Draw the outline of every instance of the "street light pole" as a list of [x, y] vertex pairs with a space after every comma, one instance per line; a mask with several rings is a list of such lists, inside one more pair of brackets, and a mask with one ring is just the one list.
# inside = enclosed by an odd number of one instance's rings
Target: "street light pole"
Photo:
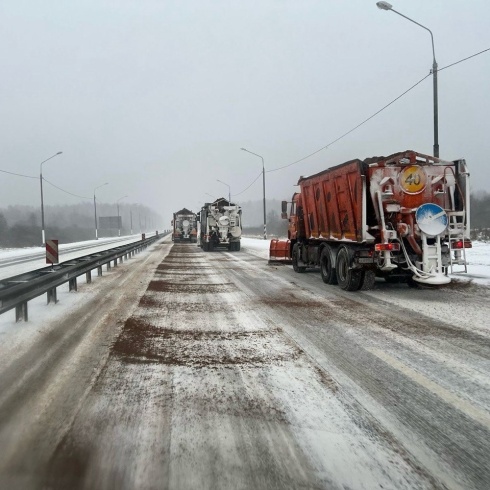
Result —
[[217, 180], [217, 181], [227, 186], [229, 190], [229, 197], [228, 195], [229, 199], [227, 200], [229, 200], [229, 204], [231, 204], [231, 189], [230, 185], [218, 179]]
[[60, 151], [58, 152], [47, 159], [40, 163], [40, 183], [41, 205], [41, 216], [42, 238], [42, 246], [45, 246], [45, 230], [44, 213], [43, 192], [43, 182], [42, 169], [42, 165], [49, 160], [63, 153]]
[[116, 201], [117, 203], [117, 208], [118, 226], [118, 235], [120, 238], [121, 234], [121, 228], [120, 221], [121, 223], [119, 212], [119, 202], [120, 200], [125, 198], [129, 196], [126, 195], [121, 197]]
[[108, 185], [107, 181], [106, 183], [103, 184], [99, 186], [94, 189], [94, 204], [95, 222], [95, 239], [98, 240], [98, 232], [97, 217], [96, 198], [96, 193], [95, 191], [99, 188], [103, 186]]
[[433, 56], [433, 64], [432, 68], [433, 82], [433, 104], [434, 126], [434, 137], [433, 152], [435, 157], [439, 157], [438, 128], [438, 83], [437, 78], [438, 66], [436, 61], [433, 35], [432, 31], [428, 28], [408, 17], [393, 9], [391, 4], [385, 1], [378, 1], [376, 4], [378, 8], [385, 10], [389, 10], [397, 14], [428, 31], [430, 33], [431, 37]]
[[263, 187], [263, 218], [264, 236], [264, 240], [267, 240], [266, 223], [266, 207], [265, 186], [265, 168], [264, 159], [262, 156], [243, 148], [240, 149], [254, 155], [262, 159], [262, 165]]

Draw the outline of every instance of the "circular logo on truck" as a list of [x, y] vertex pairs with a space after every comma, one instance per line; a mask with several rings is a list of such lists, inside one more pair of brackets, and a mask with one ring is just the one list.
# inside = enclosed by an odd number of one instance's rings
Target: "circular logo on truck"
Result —
[[423, 168], [417, 165], [412, 165], [405, 168], [400, 174], [400, 184], [404, 192], [411, 194], [416, 194], [421, 192], [425, 189], [427, 182], [427, 176]]

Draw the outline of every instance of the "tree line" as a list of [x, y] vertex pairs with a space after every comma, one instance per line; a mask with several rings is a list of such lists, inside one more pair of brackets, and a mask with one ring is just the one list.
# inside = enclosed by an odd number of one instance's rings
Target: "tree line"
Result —
[[471, 195], [471, 215], [470, 219], [471, 229], [471, 235], [472, 239], [486, 240], [490, 240], [490, 193], [483, 191], [477, 191]]
[[[87, 203], [81, 203], [72, 205], [45, 206], [45, 231], [47, 239], [57, 239], [62, 243], [67, 243], [95, 239], [95, 217], [93, 204]], [[0, 247], [5, 248], [11, 247], [13, 248], [35, 246], [41, 246], [41, 221], [40, 210], [31, 206], [14, 205], [0, 210]], [[125, 235], [130, 234], [131, 230], [136, 234], [146, 230], [153, 230], [163, 222], [159, 215], [144, 205], [120, 205], [120, 215], [122, 219], [121, 234]], [[97, 209], [98, 219], [102, 216], [118, 216], [112, 204], [97, 203]], [[98, 224], [98, 237], [118, 236], [119, 229], [104, 229]]]
[[[45, 206], [46, 238], [57, 238], [62, 243], [90, 240], [95, 238], [95, 219], [93, 206], [87, 202], [75, 205]], [[41, 245], [41, 221], [39, 209], [29, 206], [15, 205], [0, 210], [0, 247], [24, 247]], [[127, 235], [133, 230], [135, 234], [145, 230], [153, 230], [160, 224], [170, 220], [162, 220], [160, 216], [145, 206], [137, 205], [119, 205], [123, 226], [120, 233]], [[482, 191], [471, 194], [471, 239], [490, 240], [490, 193]], [[241, 204], [243, 216], [243, 229], [246, 234], [263, 236], [263, 201], [249, 201]], [[287, 237], [288, 221], [281, 218], [281, 200], [268, 200], [266, 204], [267, 216], [267, 237]], [[98, 216], [115, 216], [114, 205], [101, 203], [97, 205]], [[103, 230], [99, 227], [99, 237], [117, 236], [118, 229]]]

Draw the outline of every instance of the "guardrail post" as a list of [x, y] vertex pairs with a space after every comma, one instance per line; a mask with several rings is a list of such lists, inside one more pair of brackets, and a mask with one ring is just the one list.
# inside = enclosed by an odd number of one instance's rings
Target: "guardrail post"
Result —
[[16, 322], [18, 322], [22, 320], [24, 321], [28, 321], [28, 309], [27, 302], [23, 302], [15, 307], [16, 318]]
[[[18, 322], [28, 320], [28, 301], [42, 294], [47, 294], [47, 303], [57, 303], [57, 287], [68, 282], [69, 286], [69, 291], [77, 291], [77, 278], [85, 272], [87, 283], [90, 283], [92, 279], [92, 272], [97, 268], [98, 275], [102, 276], [104, 264], [109, 272], [112, 266], [117, 267], [118, 263], [122, 263], [148, 247], [154, 241], [142, 243], [133, 244], [121, 250], [120, 246], [115, 249], [111, 250], [106, 254], [97, 254], [94, 260], [89, 256], [81, 258], [80, 263], [67, 261], [63, 264], [71, 268], [68, 272], [63, 271], [61, 266], [59, 270], [51, 270], [53, 273], [49, 280], [44, 280], [42, 285], [37, 288], [33, 288], [30, 284], [26, 284], [24, 289], [20, 288], [21, 292], [13, 298], [9, 297], [7, 288], [3, 288], [3, 284], [12, 283], [16, 285], [20, 283], [28, 283], [32, 280], [30, 272], [28, 275], [19, 275], [2, 282], [2, 288], [0, 291], [0, 306], [3, 311], [8, 311], [15, 308], [16, 320]], [[45, 270], [34, 271], [42, 274]], [[68, 277], [73, 274], [73, 278]]]
[[57, 302], [57, 290], [55, 286], [54, 288], [48, 289], [47, 294], [47, 304], [54, 303], [56, 304]]

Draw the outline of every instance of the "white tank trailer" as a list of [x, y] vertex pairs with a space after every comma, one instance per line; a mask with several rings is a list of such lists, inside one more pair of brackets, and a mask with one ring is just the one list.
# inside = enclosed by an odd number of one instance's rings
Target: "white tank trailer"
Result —
[[205, 251], [211, 251], [218, 247], [222, 248], [226, 248], [230, 251], [239, 251], [242, 231], [242, 224], [241, 207], [223, 198], [220, 198], [212, 203], [206, 203], [201, 209], [197, 216], [197, 244]]

